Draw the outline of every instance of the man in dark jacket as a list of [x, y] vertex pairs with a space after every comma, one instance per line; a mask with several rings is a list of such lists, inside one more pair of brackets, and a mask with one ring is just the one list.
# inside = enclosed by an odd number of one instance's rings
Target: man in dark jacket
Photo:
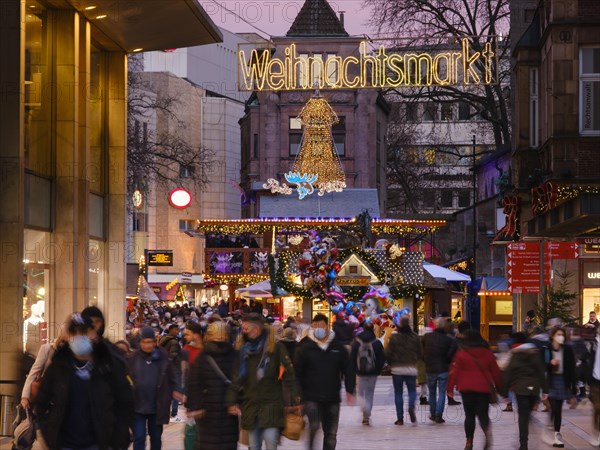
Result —
[[453, 339], [448, 336], [445, 330], [446, 322], [445, 318], [438, 318], [435, 322], [436, 327], [435, 331], [427, 334], [423, 338], [423, 352], [427, 377], [428, 390], [430, 397], [429, 401], [430, 405], [430, 420], [440, 424], [446, 422], [442, 417], [444, 412], [446, 396], [446, 387], [449, 370], [449, 366], [456, 349], [456, 345]]
[[127, 449], [129, 441], [128, 436], [123, 435], [116, 421], [120, 416], [119, 405], [119, 392], [116, 386], [114, 369], [109, 360], [98, 354], [87, 334], [91, 331], [92, 325], [88, 318], [84, 318], [78, 313], [74, 313], [67, 324], [68, 342], [59, 346], [41, 381], [36, 408], [40, 429], [48, 449], [73, 448], [95, 448], [100, 450], [117, 449]]
[[340, 409], [340, 400], [341, 379], [344, 378], [348, 402], [353, 403], [354, 399], [353, 395], [354, 381], [348, 375], [349, 369], [349, 355], [345, 348], [335, 337], [335, 333], [329, 329], [327, 316], [318, 313], [313, 319], [307, 336], [301, 341], [296, 353], [295, 368], [305, 402], [305, 410], [309, 420], [309, 432], [308, 449], [312, 450], [314, 446], [314, 438], [321, 424], [324, 433], [322, 450], [334, 450], [336, 446]]
[[157, 347], [154, 332], [151, 327], [143, 327], [140, 333], [140, 349], [133, 352], [128, 358], [129, 371], [134, 384], [135, 391], [133, 432], [134, 450], [141, 450], [145, 449], [146, 434], [150, 435], [151, 450], [161, 450], [163, 425], [169, 423], [169, 408], [172, 398], [182, 400], [181, 393], [176, 391], [177, 385], [173, 368], [167, 352], [161, 347]]
[[354, 393], [354, 388], [353, 384], [355, 379], [358, 386], [357, 393], [358, 397], [362, 399], [363, 425], [369, 425], [373, 402], [374, 392], [378, 375], [383, 367], [385, 360], [383, 345], [379, 339], [375, 336], [373, 323], [368, 322], [363, 325], [363, 332], [357, 335], [352, 347], [350, 357], [350, 371], [348, 376], [351, 387], [350, 391]]
[[[167, 352], [173, 368], [177, 382], [177, 387], [181, 388], [182, 384], [181, 373], [181, 345], [177, 339], [180, 329], [179, 325], [175, 324], [169, 325], [167, 334], [161, 338], [159, 343]], [[170, 421], [173, 422], [181, 422], [178, 416], [178, 408], [179, 404], [178, 400], [173, 399], [171, 404]]]
[[89, 306], [82, 310], [81, 314], [83, 318], [92, 322], [92, 329], [90, 334], [96, 357], [104, 363], [110, 365], [113, 376], [112, 381], [116, 394], [116, 414], [115, 433], [120, 444], [120, 448], [126, 449], [129, 445], [129, 428], [131, 427], [133, 419], [133, 390], [128, 375], [127, 363], [115, 345], [104, 337], [105, 327], [105, 320], [103, 314], [100, 309], [95, 306]]

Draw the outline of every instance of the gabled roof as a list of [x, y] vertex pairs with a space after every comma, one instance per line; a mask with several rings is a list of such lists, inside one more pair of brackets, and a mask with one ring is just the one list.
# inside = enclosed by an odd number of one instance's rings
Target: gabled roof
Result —
[[344, 28], [335, 12], [326, 0], [306, 0], [289, 30], [286, 36], [349, 36]]

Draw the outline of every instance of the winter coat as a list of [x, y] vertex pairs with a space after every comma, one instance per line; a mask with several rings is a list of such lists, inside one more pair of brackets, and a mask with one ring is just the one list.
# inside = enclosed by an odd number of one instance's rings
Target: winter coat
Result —
[[596, 353], [598, 350], [598, 344], [599, 336], [592, 341], [588, 341], [585, 343], [586, 347], [586, 352], [585, 352], [582, 360], [583, 370], [586, 382], [589, 384], [600, 384], [600, 379], [593, 378], [593, 372], [595, 360]]
[[298, 347], [298, 343], [296, 340], [292, 340], [282, 339], [280, 342], [284, 345], [289, 355], [291, 360], [294, 361], [297, 345]]
[[186, 408], [193, 411], [204, 410], [206, 414], [201, 418], [196, 420], [198, 437], [195, 448], [197, 450], [236, 450], [239, 433], [238, 424], [238, 418], [227, 413], [225, 398], [228, 387], [228, 383], [217, 373], [207, 359], [210, 355], [226, 377], [231, 380], [231, 376], [237, 354], [229, 342], [208, 342], [205, 346], [203, 351], [191, 366], [188, 382], [188, 394]]
[[420, 337], [409, 328], [407, 329], [401, 329], [391, 334], [385, 352], [385, 356], [388, 362], [391, 367], [417, 367], [417, 363], [422, 359], [422, 347]]
[[337, 341], [344, 345], [351, 345], [354, 339], [353, 328], [347, 321], [341, 320], [336, 320], [332, 327], [332, 329], [335, 334]]
[[422, 341], [423, 354], [427, 373], [431, 373], [435, 374], [448, 372], [450, 363], [451, 362], [457, 347], [455, 341], [451, 338], [441, 329], [436, 329], [436, 330], [423, 336]]
[[503, 374], [503, 396], [506, 397], [509, 390], [513, 391], [516, 395], [531, 395], [538, 396], [541, 388], [546, 394], [548, 390], [545, 374], [545, 368], [539, 350], [535, 344], [531, 343], [526, 343], [512, 349], [509, 363]]
[[322, 349], [314, 340], [313, 330], [309, 329], [307, 337], [303, 338], [300, 342], [296, 353], [295, 366], [304, 401], [323, 402], [340, 402], [341, 381], [344, 377], [346, 392], [353, 393], [355, 381], [354, 377], [348, 376], [349, 368], [349, 354], [344, 345], [336, 338], [334, 333], [330, 332], [330, 339], [326, 349]]
[[[575, 372], [576, 364], [573, 348], [568, 345], [562, 345], [563, 353], [563, 378], [565, 385], [565, 390], [574, 395], [577, 393], [576, 384], [577, 381]], [[550, 362], [552, 359], [552, 347], [544, 348], [544, 361], [546, 368], [546, 372], [548, 380], [548, 385], [552, 387], [552, 379], [554, 375]]]
[[[232, 383], [227, 390], [226, 399], [226, 405], [232, 405], [239, 404], [242, 412], [241, 423], [241, 428], [248, 430], [254, 429], [257, 418], [259, 428], [283, 428], [285, 424], [284, 415], [284, 399], [283, 390], [292, 393], [287, 397], [296, 398], [299, 394], [297, 389], [295, 372], [291, 359], [282, 343], [276, 341], [272, 327], [266, 325], [263, 334], [265, 341], [264, 358], [268, 361], [264, 370], [263, 377], [259, 380], [257, 376], [257, 370], [263, 354], [249, 354], [247, 360], [248, 375], [246, 379], [240, 378], [239, 361], [239, 356], [234, 367]], [[241, 334], [235, 348], [239, 350], [244, 342]]]
[[[379, 339], [377, 339], [373, 331], [364, 331], [358, 335], [352, 345], [350, 357], [350, 371], [347, 376], [352, 379], [355, 375], [364, 376], [375, 376], [379, 375], [385, 363], [385, 358], [383, 345]], [[361, 344], [358, 339], [365, 343], [372, 343], [375, 357], [375, 366], [373, 370], [367, 373], [359, 371], [357, 358], [359, 349]], [[350, 392], [354, 391], [353, 387]]]
[[[159, 377], [157, 387], [157, 403], [156, 410], [157, 424], [167, 424], [170, 420], [170, 410], [172, 399], [173, 391], [177, 390], [177, 382], [174, 369], [165, 349], [157, 345], [151, 357], [155, 362], [159, 364]], [[140, 401], [135, 391], [136, 382], [147, 374], [146, 367], [146, 361], [149, 357], [140, 350], [136, 350], [129, 355], [127, 359], [129, 371], [133, 382], [134, 389], [135, 405]]]
[[463, 345], [456, 353], [451, 364], [447, 384], [447, 391], [449, 394], [453, 392], [455, 385], [460, 392], [468, 392], [491, 393], [491, 382], [499, 393], [502, 388], [502, 376], [494, 355], [488, 348], [482, 346], [472, 347]]
[[[130, 423], [127, 419], [132, 416], [132, 411], [126, 406], [131, 394], [131, 388], [125, 388], [123, 383], [128, 384], [125, 376], [111, 361], [110, 355], [100, 354], [94, 350], [93, 358], [94, 364], [90, 374], [89, 387], [89, 397], [91, 412], [92, 426], [99, 449], [126, 449], [129, 444], [129, 437], [128, 430]], [[50, 450], [58, 449], [60, 445], [60, 434], [68, 413], [70, 399], [69, 394], [73, 378], [76, 370], [72, 353], [68, 345], [64, 344], [58, 348], [41, 381], [36, 410], [39, 426], [45, 441]], [[118, 423], [120, 416], [126, 421]]]

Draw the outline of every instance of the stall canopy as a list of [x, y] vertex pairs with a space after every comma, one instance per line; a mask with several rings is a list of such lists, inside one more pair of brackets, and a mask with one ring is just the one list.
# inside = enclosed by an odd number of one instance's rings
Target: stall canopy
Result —
[[484, 295], [488, 293], [511, 295], [507, 285], [507, 278], [500, 276], [492, 276], [490, 277], [484, 277], [482, 281], [480, 290], [479, 295]]
[[[271, 285], [269, 280], [264, 280], [260, 282], [247, 287], [238, 289], [238, 291], [241, 297], [250, 298], [273, 298], [271, 290]], [[279, 296], [284, 296], [288, 295], [288, 293], [282, 289]]]
[[147, 281], [144, 276], [140, 275], [138, 281], [139, 288], [138, 293], [139, 298], [145, 300], [153, 301], [157, 301], [160, 299], [156, 295], [153, 290], [149, 285]]
[[449, 282], [471, 282], [471, 277], [465, 274], [451, 270], [445, 268], [428, 262], [423, 262], [423, 267], [429, 274], [435, 278], [442, 278]]

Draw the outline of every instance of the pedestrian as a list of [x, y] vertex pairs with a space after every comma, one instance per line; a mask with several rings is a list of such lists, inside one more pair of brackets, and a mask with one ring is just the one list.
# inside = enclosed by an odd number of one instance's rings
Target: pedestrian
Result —
[[217, 310], [219, 315], [223, 318], [227, 317], [229, 310], [228, 304], [222, 299], [221, 298], [218, 302]]
[[89, 318], [85, 318], [79, 313], [73, 313], [67, 324], [68, 341], [59, 345], [41, 381], [36, 410], [39, 426], [47, 448], [52, 449], [95, 449], [99, 450], [118, 449], [127, 449], [129, 442], [129, 434], [122, 431], [128, 429], [129, 422], [117, 423], [117, 417], [131, 417], [131, 411], [119, 411], [122, 407], [119, 397], [121, 394], [110, 361], [97, 353], [88, 335], [92, 330], [92, 324]]
[[600, 351], [598, 351], [600, 340], [600, 328], [598, 328], [597, 333], [594, 340], [586, 343], [587, 351], [583, 362], [586, 379], [590, 389], [589, 398], [592, 403], [594, 412], [593, 417], [593, 424], [597, 439], [593, 443], [594, 446], [600, 447]]
[[519, 441], [519, 450], [528, 450], [529, 422], [534, 406], [537, 402], [540, 390], [544, 391], [541, 399], [547, 399], [547, 385], [544, 373], [545, 369], [540, 351], [536, 345], [527, 341], [527, 335], [523, 332], [514, 333], [514, 342], [509, 363], [503, 374], [503, 396], [507, 398], [509, 389], [516, 395], [518, 413]]
[[529, 335], [530, 335], [534, 332], [533, 331], [539, 324], [536, 319], [535, 312], [534, 310], [527, 310], [525, 320], [523, 326], [524, 331]]
[[284, 400], [283, 389], [291, 393], [289, 397], [298, 404], [299, 400], [294, 368], [291, 360], [283, 344], [275, 339], [272, 327], [265, 324], [265, 319], [262, 314], [248, 313], [242, 318], [242, 332], [236, 344], [236, 348], [239, 352], [239, 362], [226, 396], [229, 414], [241, 416], [241, 428], [248, 431], [250, 450], [261, 450], [263, 440], [267, 450], [275, 450], [279, 444], [280, 430], [284, 428]]
[[121, 357], [126, 358], [129, 353], [131, 353], [132, 350], [127, 340], [120, 340], [116, 342], [115, 341], [115, 346], [118, 350]]
[[134, 420], [132, 428], [133, 434], [133, 450], [145, 450], [146, 435], [150, 436], [150, 450], [160, 450], [162, 446], [162, 438], [163, 426], [169, 422], [169, 412], [172, 398], [182, 399], [181, 393], [177, 391], [178, 387], [173, 367], [166, 350], [158, 345], [153, 328], [145, 326], [140, 330], [140, 349], [131, 353], [128, 358], [129, 371], [135, 387], [134, 406]]
[[422, 358], [422, 352], [421, 343], [418, 335], [410, 329], [409, 319], [406, 315], [400, 318], [397, 331], [392, 333], [388, 345], [385, 350], [385, 356], [391, 368], [392, 377], [394, 389], [394, 396], [396, 411], [396, 425], [404, 425], [404, 403], [403, 394], [404, 384], [406, 384], [409, 398], [409, 406], [408, 410], [411, 423], [416, 423], [415, 403], [417, 394], [416, 390], [417, 376], [418, 372], [417, 365]]
[[496, 395], [501, 388], [501, 373], [494, 355], [490, 350], [488, 344], [481, 336], [478, 330], [469, 329], [465, 331], [461, 340], [461, 345], [454, 357], [450, 369], [447, 386], [447, 392], [450, 397], [454, 396], [455, 385], [461, 395], [465, 416], [464, 426], [466, 438], [465, 450], [472, 450], [475, 428], [476, 416], [485, 435], [484, 450], [491, 449], [491, 434], [490, 421], [488, 413], [490, 402], [490, 395]]
[[600, 326], [600, 321], [597, 320], [597, 316], [595, 311], [594, 310], [589, 312], [589, 320], [585, 325], [584, 323], [584, 327], [595, 328], [597, 331]]
[[290, 326], [291, 327], [283, 327], [283, 335], [281, 341], [285, 347], [292, 361], [294, 360], [296, 350], [298, 342], [297, 341], [297, 334], [296, 329]]
[[[181, 346], [177, 338], [180, 331], [180, 328], [178, 324], [174, 323], [167, 327], [167, 334], [160, 338], [159, 345], [165, 349], [169, 355], [175, 375], [178, 389], [182, 390]], [[179, 403], [177, 399], [173, 399], [171, 403], [170, 422], [174, 422], [177, 423], [182, 421], [178, 416], [178, 411]]]
[[436, 327], [434, 331], [423, 336], [423, 350], [429, 395], [430, 411], [429, 419], [437, 423], [444, 423], [443, 414], [445, 406], [446, 394], [446, 387], [450, 362], [452, 359], [456, 350], [456, 345], [453, 339], [448, 336], [445, 329], [447, 321], [443, 318], [438, 318], [434, 323]]
[[314, 316], [306, 337], [302, 339], [296, 352], [295, 365], [304, 400], [305, 411], [309, 421], [309, 432], [308, 449], [313, 450], [315, 437], [321, 426], [323, 430], [323, 450], [332, 450], [336, 448], [340, 409], [340, 399], [341, 380], [344, 379], [348, 402], [351, 404], [355, 401], [353, 396], [355, 380], [348, 376], [349, 368], [349, 354], [343, 344], [336, 339], [335, 332], [329, 329], [327, 316], [320, 313]]
[[187, 387], [187, 400], [186, 405], [188, 417], [193, 418], [196, 424], [196, 439], [195, 450], [236, 450], [239, 433], [238, 418], [228, 413], [225, 398], [233, 370], [236, 354], [229, 340], [229, 332], [227, 324], [222, 321], [216, 321], [209, 324], [207, 329], [203, 351], [191, 365], [190, 375]]
[[560, 327], [554, 327], [550, 332], [550, 346], [544, 350], [544, 360], [546, 364], [546, 370], [549, 388], [548, 397], [550, 404], [550, 420], [554, 430], [554, 438], [552, 443], [553, 447], [564, 447], [564, 443], [560, 432], [562, 421], [562, 408], [564, 400], [573, 400], [576, 393], [575, 358], [573, 350], [569, 345], [565, 345], [566, 334], [564, 328]]
[[357, 335], [352, 345], [350, 356], [350, 371], [348, 375], [350, 377], [356, 376], [357, 394], [360, 400], [363, 416], [362, 425], [370, 425], [370, 420], [373, 404], [374, 395], [377, 379], [385, 363], [385, 358], [383, 345], [375, 335], [373, 322], [366, 322], [363, 326], [363, 331]]

